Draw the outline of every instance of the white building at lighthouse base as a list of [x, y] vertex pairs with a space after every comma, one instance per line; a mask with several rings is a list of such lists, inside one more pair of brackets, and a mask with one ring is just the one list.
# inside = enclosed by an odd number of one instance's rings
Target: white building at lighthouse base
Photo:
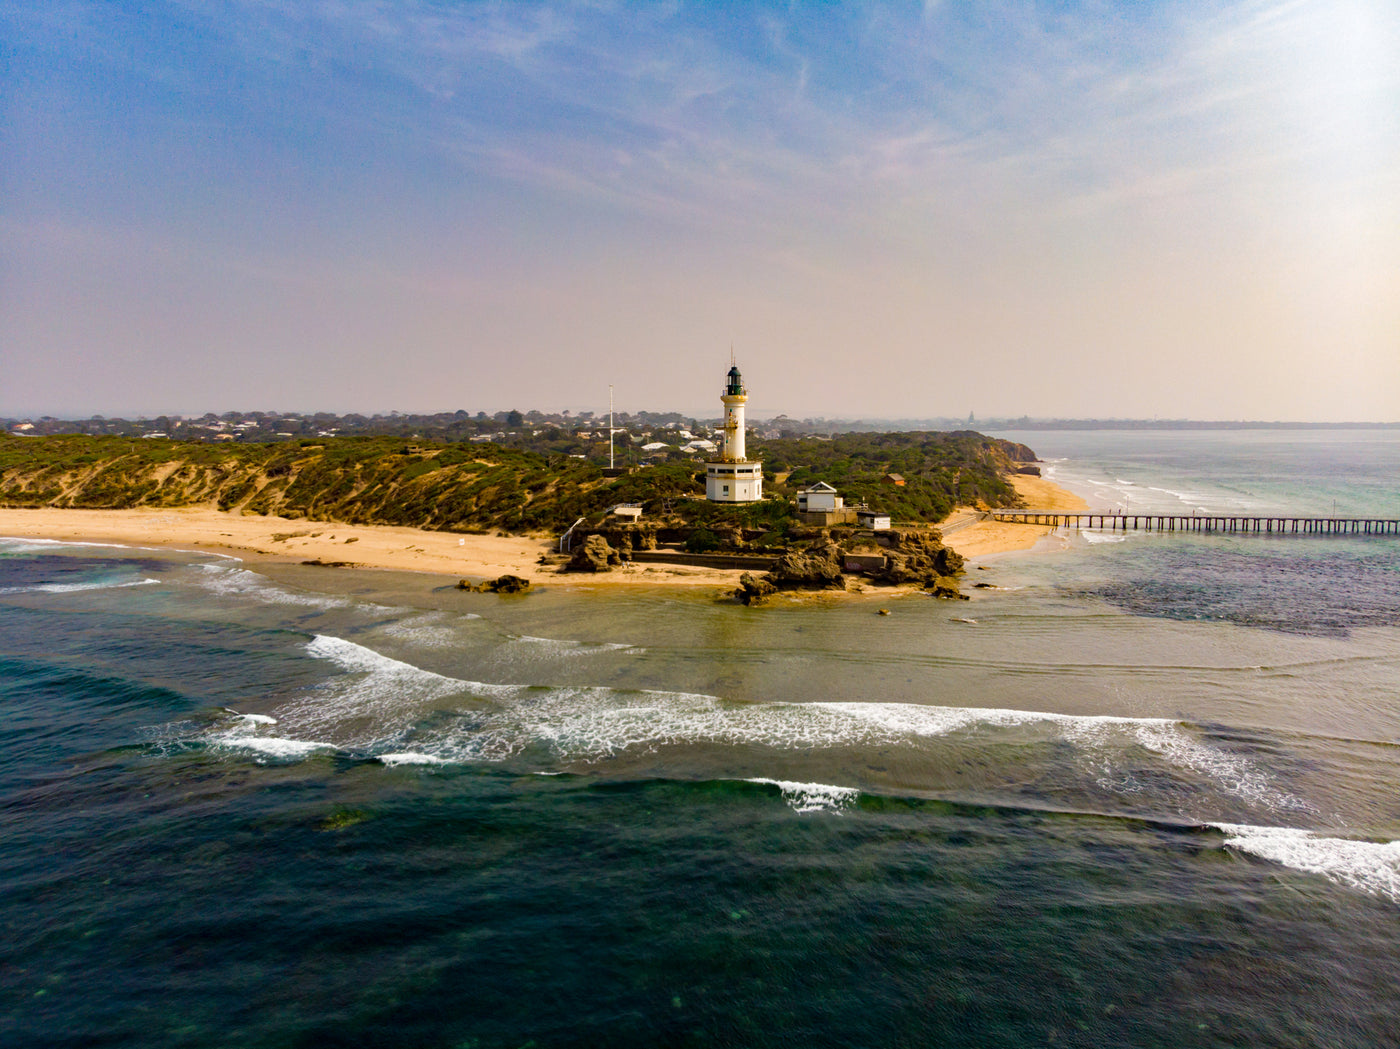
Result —
[[706, 490], [707, 499], [712, 502], [733, 503], [753, 502], [762, 499], [763, 470], [761, 461], [713, 461], [707, 463]]

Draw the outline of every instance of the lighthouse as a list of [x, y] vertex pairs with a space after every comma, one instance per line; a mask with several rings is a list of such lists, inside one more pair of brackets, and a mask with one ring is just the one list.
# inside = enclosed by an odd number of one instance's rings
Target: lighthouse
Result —
[[729, 371], [721, 399], [725, 409], [722, 443], [718, 459], [707, 463], [706, 489], [708, 501], [727, 503], [745, 503], [762, 499], [762, 462], [747, 460], [745, 453], [745, 432], [744, 417], [747, 394], [739, 369], [735, 363]]

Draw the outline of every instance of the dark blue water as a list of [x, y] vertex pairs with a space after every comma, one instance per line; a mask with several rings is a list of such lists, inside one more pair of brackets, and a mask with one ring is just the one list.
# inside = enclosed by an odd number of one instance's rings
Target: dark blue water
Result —
[[5, 1046], [1295, 1046], [1400, 1045], [1400, 631], [1392, 602], [1395, 544], [1300, 540], [1306, 546], [1215, 540], [1104, 543], [990, 565], [998, 587], [963, 605], [904, 598], [878, 618], [874, 601], [752, 610], [703, 595], [548, 591], [519, 600], [460, 594], [435, 579], [286, 568], [263, 577], [225, 559], [10, 542], [0, 552], [0, 1035]]

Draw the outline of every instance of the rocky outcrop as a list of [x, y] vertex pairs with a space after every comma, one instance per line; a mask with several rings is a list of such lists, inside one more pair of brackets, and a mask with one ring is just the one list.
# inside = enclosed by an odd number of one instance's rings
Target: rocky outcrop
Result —
[[969, 600], [968, 596], [960, 592], [956, 579], [949, 577], [939, 577], [932, 585], [925, 587], [931, 595], [938, 598], [961, 600]]
[[456, 588], [475, 592], [486, 593], [509, 594], [522, 593], [528, 591], [532, 585], [529, 580], [510, 574], [505, 574], [495, 579], [473, 585], [464, 579], [459, 581]]
[[733, 595], [742, 603], [746, 605], [753, 605], [761, 603], [777, 591], [777, 587], [766, 578], [757, 577], [747, 572], [740, 576], [739, 585]]
[[914, 584], [939, 596], [960, 596], [956, 576], [964, 569], [965, 561], [958, 553], [942, 544], [941, 536], [937, 531], [892, 530], [882, 536], [887, 546], [885, 569], [872, 574], [872, 580], [892, 585]]
[[623, 563], [623, 559], [620, 553], [612, 547], [602, 535], [591, 535], [574, 549], [566, 569], [573, 571], [606, 572]]
[[625, 557], [635, 550], [655, 550], [658, 546], [658, 525], [652, 521], [624, 522], [614, 518], [605, 523], [597, 526], [579, 528], [574, 536], [576, 542], [591, 536], [599, 536], [605, 539], [611, 547]]
[[763, 577], [767, 582], [779, 589], [825, 589], [844, 590], [846, 586], [843, 551], [834, 543], [826, 539], [819, 540], [802, 550], [790, 552], [782, 556], [771, 571]]

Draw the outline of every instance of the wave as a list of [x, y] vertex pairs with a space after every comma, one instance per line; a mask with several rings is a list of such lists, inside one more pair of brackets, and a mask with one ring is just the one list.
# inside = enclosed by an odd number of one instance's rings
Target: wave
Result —
[[1076, 532], [1086, 542], [1093, 545], [1124, 542], [1128, 538], [1127, 534], [1114, 534], [1094, 530], [1084, 529]]
[[561, 655], [592, 654], [609, 651], [632, 651], [639, 654], [645, 651], [636, 646], [626, 643], [588, 642], [576, 640], [555, 639], [525, 635], [518, 635], [511, 639], [515, 642], [541, 646], [553, 650]]
[[1069, 744], [1075, 748], [1079, 769], [1101, 788], [1119, 794], [1141, 794], [1154, 781], [1137, 770], [1154, 759], [1211, 783], [1216, 790], [1270, 811], [1310, 811], [1305, 803], [1277, 787], [1253, 762], [1199, 738], [1200, 729], [1171, 719], [875, 702], [794, 702], [732, 703], [708, 694], [568, 686], [505, 685], [468, 681], [439, 674], [332, 635], [316, 635], [304, 645], [308, 655], [331, 663], [343, 672], [276, 709], [274, 722], [265, 715], [237, 715], [239, 724], [218, 738], [245, 746], [258, 729], [276, 723], [280, 739], [309, 741], [307, 754], [326, 746], [388, 762], [498, 763], [523, 756], [535, 764], [591, 763], [627, 755], [640, 756], [675, 747], [759, 748], [782, 751], [928, 747], [930, 740], [966, 733], [1015, 732], [1017, 745]]
[[1163, 730], [1161, 726], [1145, 724], [1138, 727], [1135, 733], [1138, 743], [1145, 748], [1161, 755], [1174, 765], [1189, 769], [1209, 779], [1226, 792], [1251, 803], [1273, 811], [1315, 811], [1314, 807], [1305, 801], [1276, 788], [1267, 776], [1246, 759], [1201, 742], [1180, 731]]
[[1179, 492], [1171, 489], [1153, 486], [1147, 486], [1149, 490], [1159, 492], [1172, 497], [1177, 500], [1184, 503], [1193, 503], [1205, 498], [1199, 494]]
[[257, 573], [247, 569], [221, 564], [198, 564], [193, 578], [198, 586], [221, 597], [241, 597], [250, 598], [262, 603], [293, 605], [327, 610], [355, 605], [372, 608], [377, 606], [363, 605], [349, 598], [314, 594], [292, 590], [276, 585]]
[[163, 552], [164, 548], [143, 547], [126, 544], [89, 541], [51, 539], [32, 537], [0, 537], [0, 550], [17, 553], [50, 552], [57, 548], [88, 548], [157, 551]]
[[202, 557], [212, 557], [239, 562], [243, 560], [237, 556], [209, 550], [195, 550], [169, 546], [153, 547], [122, 543], [40, 538], [36, 537], [0, 537], [0, 552], [28, 553], [50, 552], [57, 548], [86, 548], [130, 550], [146, 552], [195, 554]]
[[396, 752], [377, 755], [377, 760], [386, 766], [393, 767], [404, 765], [438, 765], [448, 763], [443, 759], [432, 755], [415, 752]]
[[261, 756], [285, 760], [303, 759], [319, 752], [339, 750], [333, 743], [296, 740], [282, 737], [250, 736], [231, 733], [212, 737], [209, 742], [217, 747], [252, 751]]
[[331, 635], [315, 635], [304, 647], [308, 655], [331, 663], [345, 673], [277, 709], [278, 718], [302, 732], [333, 737], [346, 747], [400, 750], [406, 734], [433, 712], [450, 703], [453, 712], [488, 701], [502, 701], [529, 689], [522, 686], [504, 686], [462, 680], [442, 675], [384, 655], [365, 646]]
[[204, 742], [216, 749], [251, 751], [260, 758], [270, 758], [282, 761], [298, 761], [319, 752], [338, 750], [336, 746], [329, 743], [258, 734], [260, 728], [277, 724], [277, 720], [267, 715], [245, 714], [225, 708], [225, 712], [233, 719], [231, 724], [206, 736]]
[[331, 661], [346, 671], [358, 673], [388, 674], [400, 677], [405, 676], [422, 680], [443, 681], [454, 680], [408, 663], [391, 658], [365, 646], [331, 635], [317, 634], [304, 646], [309, 655]]
[[112, 580], [100, 580], [81, 583], [50, 583], [0, 588], [0, 594], [36, 593], [63, 593], [107, 589], [116, 589], [155, 584], [160, 581], [151, 577], [135, 580], [116, 581]]
[[254, 714], [244, 714], [230, 708], [224, 708], [225, 712], [240, 720], [241, 724], [250, 727], [261, 725], [276, 725], [278, 720], [268, 715]]
[[1307, 830], [1222, 823], [1209, 824], [1227, 835], [1225, 845], [1296, 870], [1322, 875], [1335, 882], [1400, 903], [1400, 840], [1382, 843], [1346, 838], [1327, 837]]
[[808, 783], [759, 778], [749, 778], [746, 782], [778, 787], [784, 800], [798, 813], [805, 813], [822, 811], [838, 813], [857, 799], [860, 794], [859, 789], [818, 783]]
[[457, 613], [431, 612], [388, 623], [378, 628], [378, 632], [420, 648], [439, 649], [452, 648], [460, 644], [462, 638], [453, 625], [459, 621], [478, 620], [482, 617], [475, 613]]

